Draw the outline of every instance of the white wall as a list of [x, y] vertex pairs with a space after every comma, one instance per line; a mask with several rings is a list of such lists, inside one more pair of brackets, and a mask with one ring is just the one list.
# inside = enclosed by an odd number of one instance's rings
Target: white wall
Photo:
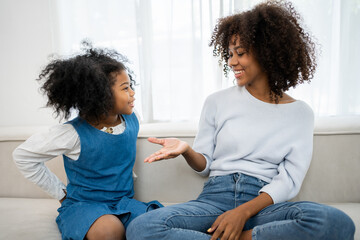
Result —
[[39, 85], [36, 79], [42, 67], [44, 67], [48, 61], [48, 56], [55, 51], [54, 43], [57, 39], [52, 39], [53, 34], [50, 25], [52, 15], [50, 11], [50, 0], [0, 0], [0, 126], [25, 126], [48, 125], [56, 124], [58, 121], [53, 118], [51, 109], [47, 108], [43, 108], [46, 104], [45, 99], [39, 91]]

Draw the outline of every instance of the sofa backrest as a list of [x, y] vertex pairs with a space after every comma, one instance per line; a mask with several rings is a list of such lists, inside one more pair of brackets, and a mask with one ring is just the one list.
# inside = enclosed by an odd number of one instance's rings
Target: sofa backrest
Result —
[[[360, 116], [358, 117], [317, 119], [315, 128], [313, 160], [300, 192], [294, 200], [305, 200], [330, 203], [335, 202], [360, 202]], [[147, 137], [153, 136], [162, 137], [178, 137], [192, 145], [197, 129], [196, 124], [174, 123], [142, 124], [137, 143], [137, 156], [134, 170], [137, 176], [135, 183], [135, 197], [143, 201], [148, 201], [156, 199], [162, 202], [171, 204], [194, 199], [201, 192], [203, 184], [206, 179], [195, 173], [186, 163], [182, 157], [148, 164], [143, 163], [143, 159], [161, 147], [147, 142]], [[0, 127], [0, 197], [16, 197], [45, 198], [49, 197], [46, 193], [23, 177], [16, 167], [12, 159], [12, 151], [33, 133], [45, 130], [45, 127]], [[47, 165], [60, 179], [66, 183], [66, 177], [61, 156], [49, 161]]]

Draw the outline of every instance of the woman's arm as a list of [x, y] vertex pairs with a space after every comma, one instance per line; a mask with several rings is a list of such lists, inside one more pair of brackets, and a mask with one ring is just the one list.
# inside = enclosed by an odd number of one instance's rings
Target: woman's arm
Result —
[[152, 143], [158, 144], [163, 146], [163, 148], [149, 156], [143, 161], [149, 163], [160, 160], [174, 158], [182, 154], [186, 160], [190, 167], [199, 172], [205, 169], [206, 165], [206, 161], [205, 157], [201, 154], [193, 150], [189, 145], [189, 144], [176, 138], [167, 138], [163, 139], [153, 138], [148, 138], [148, 141]]

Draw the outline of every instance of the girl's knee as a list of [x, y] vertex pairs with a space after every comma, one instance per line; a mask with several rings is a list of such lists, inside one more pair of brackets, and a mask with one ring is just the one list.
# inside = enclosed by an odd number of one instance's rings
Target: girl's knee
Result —
[[99, 239], [106, 240], [125, 239], [125, 230], [123, 225], [119, 219], [115, 216], [111, 215], [104, 215], [96, 220], [90, 228], [87, 234], [86, 233], [86, 237], [88, 240]]

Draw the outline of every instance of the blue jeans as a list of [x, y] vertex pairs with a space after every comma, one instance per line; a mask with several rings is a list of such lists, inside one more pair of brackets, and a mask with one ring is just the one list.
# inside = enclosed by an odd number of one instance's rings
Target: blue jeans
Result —
[[[225, 212], [234, 208], [258, 196], [258, 191], [267, 183], [254, 177], [248, 176], [244, 174], [235, 173], [230, 175], [210, 177], [204, 185], [203, 191], [196, 200], [181, 204], [174, 205], [152, 211], [139, 216], [131, 222], [126, 231], [127, 240], [160, 239], [175, 240], [198, 239], [208, 240], [212, 237], [206, 233], [218, 216]], [[305, 240], [307, 239], [346, 240], [354, 238], [355, 227], [353, 221], [344, 213], [336, 208], [311, 202], [285, 202], [266, 207], [246, 222], [244, 230], [252, 229], [252, 239], [265, 239], [269, 240], [290, 239], [294, 240], [298, 239]]]

